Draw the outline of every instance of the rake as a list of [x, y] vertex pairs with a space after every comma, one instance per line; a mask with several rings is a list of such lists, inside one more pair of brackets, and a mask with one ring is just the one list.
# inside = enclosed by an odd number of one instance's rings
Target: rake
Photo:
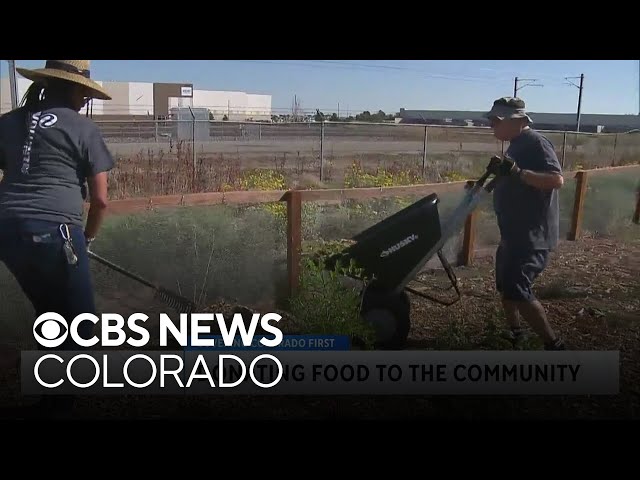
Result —
[[154, 296], [170, 307], [180, 312], [189, 314], [197, 309], [197, 305], [188, 299], [180, 295], [161, 286], [155, 284], [143, 278], [138, 275], [123, 268], [89, 250], [87, 253], [89, 257], [113, 270], [118, 272], [154, 290], [155, 294]]

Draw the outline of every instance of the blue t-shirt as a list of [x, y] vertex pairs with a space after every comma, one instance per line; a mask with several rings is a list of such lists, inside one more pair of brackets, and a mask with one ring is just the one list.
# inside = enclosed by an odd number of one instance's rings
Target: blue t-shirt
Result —
[[45, 108], [39, 112], [33, 112], [27, 117], [25, 108], [20, 108], [0, 116], [0, 169], [4, 171], [0, 185], [0, 219], [27, 219], [42, 220], [79, 225], [83, 225], [84, 205], [87, 195], [85, 184], [88, 177], [114, 168], [114, 161], [96, 124], [90, 119], [69, 108]]
[[[542, 190], [525, 184], [517, 177], [504, 177], [499, 179], [493, 194], [493, 201], [502, 241], [504, 245], [515, 250], [552, 250], [557, 246], [559, 239], [559, 207], [558, 190]], [[512, 140], [506, 154], [512, 158], [520, 168], [536, 172], [552, 172], [562, 174], [562, 169], [552, 144], [546, 137], [532, 129], [526, 129], [519, 136]]]

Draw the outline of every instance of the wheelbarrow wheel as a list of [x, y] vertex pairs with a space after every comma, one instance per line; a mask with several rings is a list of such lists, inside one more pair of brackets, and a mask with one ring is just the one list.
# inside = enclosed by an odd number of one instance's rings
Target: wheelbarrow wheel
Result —
[[368, 289], [364, 291], [361, 314], [364, 321], [373, 326], [376, 333], [376, 349], [389, 350], [395, 350], [405, 348], [410, 329], [410, 300], [405, 290], [399, 294], [393, 294], [373, 289]]

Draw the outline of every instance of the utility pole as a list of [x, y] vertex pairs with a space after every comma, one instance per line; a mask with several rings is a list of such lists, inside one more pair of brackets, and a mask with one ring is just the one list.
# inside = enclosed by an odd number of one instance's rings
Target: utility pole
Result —
[[579, 132], [580, 130], [581, 110], [581, 106], [583, 90], [584, 74], [581, 74], [580, 79], [579, 93], [578, 100], [577, 111], [576, 128], [576, 132]]
[[15, 60], [8, 60], [9, 68], [9, 75], [10, 89], [11, 101], [12, 109], [16, 109], [18, 105], [18, 95], [16, 75], [15, 64]]
[[[579, 89], [579, 92], [577, 108], [576, 127], [576, 132], [580, 131], [581, 112], [582, 94], [583, 92], [584, 74], [581, 74], [580, 77], [565, 77], [565, 79], [569, 85], [573, 85]], [[570, 80], [573, 79], [577, 79], [581, 79], [579, 85], [577, 85]]]
[[[543, 85], [542, 84], [534, 83], [538, 81], [537, 79], [530, 79], [515, 77], [514, 82], [514, 86], [513, 97], [518, 97], [518, 91], [523, 88], [529, 86], [539, 87], [543, 87]], [[521, 82], [532, 82], [523, 85], [519, 85], [520, 83]]]

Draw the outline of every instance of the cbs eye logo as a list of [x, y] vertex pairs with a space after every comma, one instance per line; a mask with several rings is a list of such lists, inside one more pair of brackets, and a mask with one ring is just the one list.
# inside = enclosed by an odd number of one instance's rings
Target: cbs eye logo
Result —
[[54, 348], [60, 346], [66, 339], [69, 333], [69, 327], [64, 317], [54, 312], [48, 312], [39, 316], [35, 322], [33, 328], [33, 333], [36, 340], [41, 346], [48, 348]]

